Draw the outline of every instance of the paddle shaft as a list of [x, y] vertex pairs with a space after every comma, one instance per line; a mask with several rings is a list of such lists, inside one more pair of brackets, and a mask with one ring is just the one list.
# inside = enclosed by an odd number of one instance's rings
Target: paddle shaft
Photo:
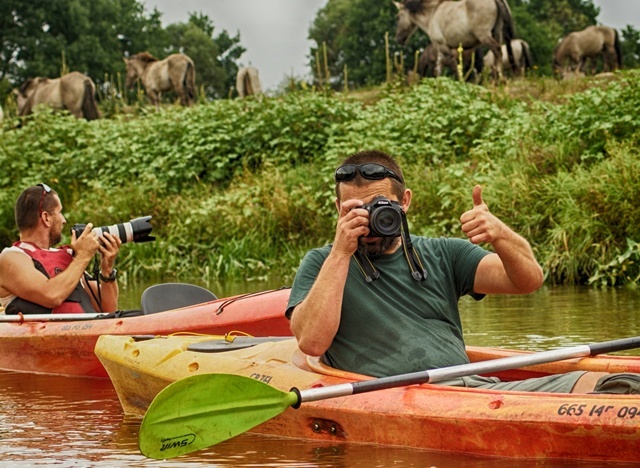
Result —
[[0, 322], [47, 322], [70, 321], [76, 321], [97, 319], [108, 316], [108, 313], [70, 313], [66, 314], [62, 313], [60, 314], [40, 314], [6, 315], [0, 315]]
[[298, 402], [293, 408], [299, 407], [301, 403], [380, 390], [409, 385], [425, 383], [434, 383], [465, 376], [497, 372], [505, 370], [581, 357], [632, 349], [640, 347], [640, 337], [633, 337], [594, 344], [571, 347], [503, 358], [411, 373], [351, 383], [341, 384], [325, 387], [319, 387], [302, 390], [292, 389], [298, 396]]

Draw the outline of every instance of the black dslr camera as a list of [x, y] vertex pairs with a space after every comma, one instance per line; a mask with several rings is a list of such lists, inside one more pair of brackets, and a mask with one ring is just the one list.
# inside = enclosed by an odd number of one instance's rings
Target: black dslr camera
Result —
[[390, 200], [382, 195], [374, 198], [371, 202], [360, 207], [369, 212], [369, 226], [370, 232], [368, 237], [397, 237], [401, 235], [404, 214], [401, 206], [398, 202]]
[[[130, 242], [134, 242], [138, 243], [143, 242], [154, 241], [155, 237], [149, 235], [152, 229], [150, 222], [151, 216], [139, 217], [128, 222], [101, 227], [97, 227], [91, 230], [101, 237], [102, 233], [107, 232], [116, 237], [119, 237], [122, 243]], [[87, 224], [75, 224], [70, 230], [76, 233], [76, 238], [82, 234]]]

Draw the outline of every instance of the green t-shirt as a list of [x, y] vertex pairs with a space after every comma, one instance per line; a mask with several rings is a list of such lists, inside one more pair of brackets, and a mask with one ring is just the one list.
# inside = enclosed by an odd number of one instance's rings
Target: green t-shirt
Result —
[[[370, 259], [381, 276], [371, 283], [367, 283], [356, 261], [352, 257], [345, 289], [339, 329], [330, 347], [324, 355], [324, 360], [333, 367], [378, 377], [412, 372], [468, 363], [457, 301], [466, 293], [479, 300], [484, 296], [472, 292], [477, 265], [488, 252], [466, 240], [454, 238], [426, 238], [410, 236], [427, 272], [426, 281], [413, 280], [402, 247], [392, 254]], [[306, 297], [331, 249], [329, 245], [308, 252], [302, 260], [293, 284], [288, 305], [288, 313]]]

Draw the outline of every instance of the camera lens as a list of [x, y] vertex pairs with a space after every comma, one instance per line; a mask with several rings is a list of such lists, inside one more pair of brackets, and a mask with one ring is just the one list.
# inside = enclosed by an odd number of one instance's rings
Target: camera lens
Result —
[[384, 206], [377, 209], [371, 213], [370, 225], [372, 230], [376, 232], [379, 237], [391, 237], [399, 235], [401, 229], [402, 221], [400, 212], [392, 206]]
[[[122, 243], [132, 242], [141, 243], [155, 240], [155, 237], [149, 235], [152, 229], [150, 222], [151, 216], [139, 217], [128, 222], [94, 228], [93, 232], [100, 237], [103, 233], [107, 232], [116, 237], [119, 237]], [[71, 229], [76, 232], [76, 237], [79, 237], [85, 229], [86, 224], [76, 224]]]
[[149, 221], [152, 216], [144, 216], [146, 217], [137, 218], [128, 222], [95, 228], [94, 230], [99, 236], [101, 232], [108, 232], [112, 235], [120, 238], [122, 243], [131, 242], [145, 242], [155, 239], [147, 234], [151, 233], [152, 227]]

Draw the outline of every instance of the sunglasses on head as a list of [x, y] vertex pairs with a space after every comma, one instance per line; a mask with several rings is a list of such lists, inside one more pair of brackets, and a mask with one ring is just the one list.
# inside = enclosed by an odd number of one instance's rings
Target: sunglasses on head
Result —
[[43, 212], [42, 207], [46, 194], [51, 192], [51, 188], [46, 184], [42, 183], [40, 183], [36, 186], [41, 186], [43, 190], [39, 205], [39, 214], [40, 216]]
[[359, 165], [347, 164], [343, 165], [337, 168], [335, 172], [335, 182], [341, 182], [348, 181], [354, 178], [357, 172], [364, 178], [370, 180], [381, 180], [388, 177], [392, 178], [402, 183], [404, 183], [402, 179], [395, 173], [383, 165], [375, 163], [367, 163]]

